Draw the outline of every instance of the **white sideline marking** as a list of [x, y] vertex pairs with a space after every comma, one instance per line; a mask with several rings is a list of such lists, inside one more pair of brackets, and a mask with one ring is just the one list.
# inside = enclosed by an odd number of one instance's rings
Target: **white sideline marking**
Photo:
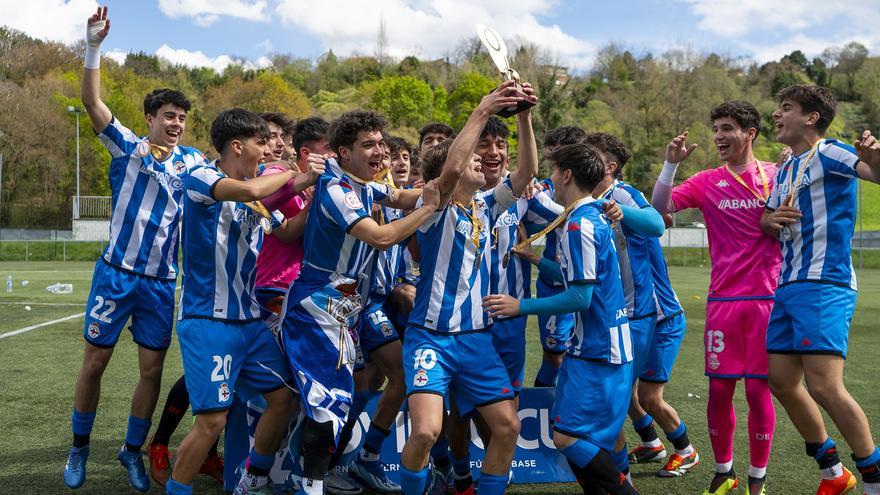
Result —
[[10, 337], [46, 326], [62, 322], [69, 320], [78, 318], [82, 317], [86, 314], [83, 312], [74, 314], [61, 318], [26, 327], [16, 330], [1, 334], [0, 335], [0, 339]]

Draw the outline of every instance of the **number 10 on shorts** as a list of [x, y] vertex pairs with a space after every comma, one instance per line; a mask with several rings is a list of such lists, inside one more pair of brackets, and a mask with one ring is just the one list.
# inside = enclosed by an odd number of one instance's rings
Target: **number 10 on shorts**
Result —
[[415, 369], [423, 368], [421, 369], [430, 370], [435, 366], [437, 360], [435, 351], [432, 349], [418, 349], [415, 351], [414, 368]]

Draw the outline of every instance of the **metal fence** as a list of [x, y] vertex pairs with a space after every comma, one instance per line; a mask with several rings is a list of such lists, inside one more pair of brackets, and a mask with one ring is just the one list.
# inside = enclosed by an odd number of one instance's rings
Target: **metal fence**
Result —
[[74, 220], [82, 218], [110, 218], [112, 213], [112, 201], [110, 196], [72, 196], [72, 217]]
[[107, 241], [76, 241], [64, 239], [54, 240], [4, 240], [0, 244], [0, 261], [96, 261], [101, 255], [108, 243]]

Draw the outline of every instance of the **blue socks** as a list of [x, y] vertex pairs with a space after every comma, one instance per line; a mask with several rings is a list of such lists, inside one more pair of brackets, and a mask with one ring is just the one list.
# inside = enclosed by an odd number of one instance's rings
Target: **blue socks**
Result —
[[553, 364], [546, 362], [542, 362], [535, 379], [535, 386], [553, 386], [557, 383], [558, 369]]
[[436, 465], [440, 461], [444, 460], [449, 458], [449, 445], [448, 440], [445, 436], [441, 435], [441, 437], [436, 440], [430, 451], [430, 455]]
[[128, 421], [128, 425], [125, 439], [126, 449], [133, 452], [138, 452], [145, 442], [151, 426], [151, 421], [133, 416], [129, 416]]
[[424, 491], [429, 471], [428, 467], [416, 472], [408, 470], [407, 468], [401, 465], [400, 479], [402, 491], [404, 495], [422, 495]]
[[73, 446], [79, 448], [89, 445], [89, 439], [93, 426], [94, 421], [96, 416], [96, 412], [86, 413], [82, 413], [73, 408], [71, 420], [72, 428], [72, 432], [74, 437]]
[[167, 481], [165, 488], [165, 493], [169, 495], [189, 495], [193, 494], [191, 485], [185, 485], [177, 482], [170, 478]]
[[494, 475], [481, 472], [479, 483], [479, 493], [482, 495], [504, 495], [508, 481], [508, 475]]
[[247, 471], [255, 474], [264, 472], [267, 474], [271, 469], [275, 461], [275, 457], [274, 453], [270, 455], [264, 455], [260, 454], [253, 449], [251, 449], [247, 463]]
[[628, 447], [625, 443], [621, 450], [614, 452], [611, 455], [613, 461], [615, 465], [621, 473], [625, 474], [629, 472], [629, 464]]
[[371, 423], [366, 435], [363, 445], [363, 450], [373, 454], [377, 454], [381, 452], [382, 445], [390, 433], [389, 431]]
[[652, 425], [653, 421], [653, 417], [649, 414], [645, 414], [644, 416], [637, 421], [632, 421], [633, 428], [637, 430], [646, 428]]
[[676, 440], [686, 433], [687, 429], [685, 423], [681, 421], [679, 426], [674, 431], [667, 434], [667, 438], [671, 441], [675, 441]]
[[600, 450], [598, 446], [582, 439], [578, 439], [560, 452], [573, 464], [579, 467], [584, 467], [592, 461], [594, 457], [598, 454]]
[[459, 478], [465, 478], [471, 475], [470, 458], [466, 457], [461, 459], [456, 458], [452, 455], [451, 461], [453, 468], [454, 474]]

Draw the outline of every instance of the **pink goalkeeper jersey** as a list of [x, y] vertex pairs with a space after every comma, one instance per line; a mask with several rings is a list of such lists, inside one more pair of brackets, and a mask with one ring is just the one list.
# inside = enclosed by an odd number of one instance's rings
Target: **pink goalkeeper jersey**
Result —
[[[286, 291], [299, 274], [303, 258], [303, 247], [302, 238], [291, 244], [285, 244], [272, 235], [263, 236], [263, 241], [257, 261], [256, 288], [278, 288]], [[301, 194], [291, 197], [284, 197], [284, 192], [274, 194], [262, 202], [270, 211], [279, 210], [286, 219], [308, 211], [309, 202]], [[285, 168], [277, 166], [272, 166], [263, 171], [261, 175], [265, 175], [283, 172]]]
[[[761, 177], [756, 164], [751, 164], [741, 176], [748, 188], [737, 180], [736, 176], [724, 166], [699, 172], [672, 190], [672, 198], [675, 211], [696, 207], [702, 212], [707, 230], [710, 258], [712, 263], [709, 300], [772, 298], [777, 286], [781, 257], [780, 248], [777, 240], [763, 234], [760, 227], [760, 218], [764, 210], [765, 202], [757, 197], [764, 194]], [[773, 187], [776, 171], [775, 163], [758, 162], [764, 171], [770, 191]]]

